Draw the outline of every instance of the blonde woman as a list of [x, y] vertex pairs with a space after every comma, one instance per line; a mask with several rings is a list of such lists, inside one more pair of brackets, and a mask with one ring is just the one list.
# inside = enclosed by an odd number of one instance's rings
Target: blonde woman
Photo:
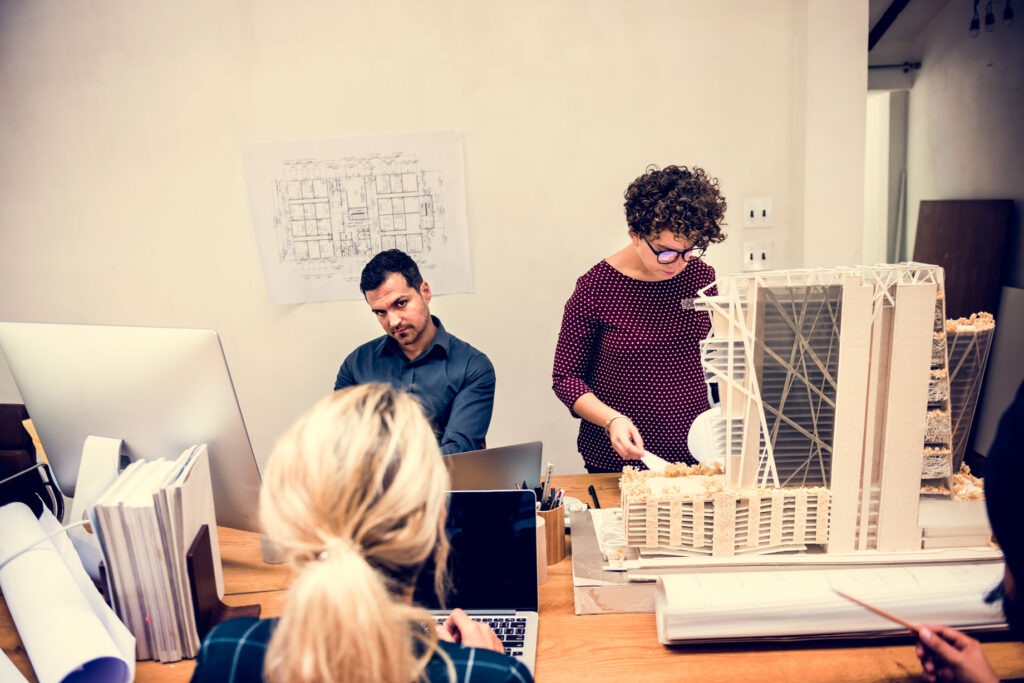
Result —
[[[364, 384], [339, 391], [317, 403], [279, 439], [266, 466], [260, 500], [261, 521], [267, 535], [284, 552], [294, 572], [281, 619], [235, 619], [213, 628], [199, 653], [192, 681], [330, 682], [503, 681], [527, 683], [533, 679], [524, 665], [501, 653], [501, 643], [489, 628], [456, 609], [443, 627], [433, 629], [431, 615], [411, 602], [417, 572], [433, 553], [439, 567], [445, 566], [448, 549], [444, 528], [448, 477], [434, 434], [415, 399], [384, 384]], [[438, 591], [444, 579], [438, 572]]]

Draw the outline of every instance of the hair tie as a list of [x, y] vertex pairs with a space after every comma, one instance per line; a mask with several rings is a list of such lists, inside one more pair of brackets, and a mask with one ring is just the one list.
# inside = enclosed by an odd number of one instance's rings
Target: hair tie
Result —
[[338, 537], [330, 541], [321, 552], [317, 554], [317, 560], [322, 561], [326, 560], [333, 556], [339, 556], [344, 552], [353, 552], [362, 555], [362, 547], [347, 539]]

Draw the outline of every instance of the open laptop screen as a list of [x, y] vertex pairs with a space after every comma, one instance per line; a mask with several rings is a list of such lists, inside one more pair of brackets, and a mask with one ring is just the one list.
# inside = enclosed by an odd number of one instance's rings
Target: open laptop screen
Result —
[[532, 442], [467, 452], [450, 454], [443, 458], [448, 466], [453, 490], [484, 490], [509, 489], [524, 483], [523, 488], [536, 488], [540, 486], [542, 453], [543, 445], [541, 441]]
[[[451, 545], [449, 564], [452, 588], [445, 602], [445, 607], [469, 610], [509, 610], [536, 611], [538, 607], [535, 494], [531, 491], [511, 490], [507, 491], [451, 491], [446, 529]], [[433, 588], [434, 576], [433, 561], [428, 561], [418, 578], [414, 601], [429, 609], [439, 609], [440, 605]]]

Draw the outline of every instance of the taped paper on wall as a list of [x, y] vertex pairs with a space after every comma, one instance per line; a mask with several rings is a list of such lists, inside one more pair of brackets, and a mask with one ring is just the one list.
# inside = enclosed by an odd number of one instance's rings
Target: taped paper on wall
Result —
[[248, 145], [243, 153], [253, 221], [266, 284], [272, 304], [283, 304], [363, 298], [358, 285], [362, 268], [379, 251], [395, 248], [411, 255], [435, 294], [472, 292], [472, 285], [465, 204], [462, 138], [457, 131], [359, 137], [346, 139]]

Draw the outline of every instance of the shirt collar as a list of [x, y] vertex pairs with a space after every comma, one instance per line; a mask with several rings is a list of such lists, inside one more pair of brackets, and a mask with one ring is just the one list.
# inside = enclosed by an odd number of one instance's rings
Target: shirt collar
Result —
[[432, 314], [431, 318], [436, 328], [435, 336], [430, 346], [415, 359], [409, 360], [401, 350], [397, 342], [389, 335], [385, 335], [375, 349], [375, 353], [379, 358], [388, 353], [398, 356], [410, 363], [428, 357], [433, 353], [442, 353], [446, 358], [449, 354], [451, 338], [438, 318]]

